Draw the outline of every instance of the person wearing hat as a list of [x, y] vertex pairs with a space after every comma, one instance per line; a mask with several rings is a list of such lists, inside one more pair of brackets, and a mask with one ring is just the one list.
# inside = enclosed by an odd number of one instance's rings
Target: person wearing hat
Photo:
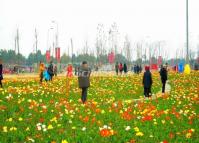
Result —
[[3, 87], [2, 83], [3, 77], [3, 69], [2, 60], [0, 58], [0, 85], [2, 89]]
[[88, 65], [86, 61], [83, 61], [81, 66], [80, 67], [78, 71], [78, 78], [79, 88], [83, 89], [82, 90], [81, 99], [83, 104], [85, 104], [85, 103], [87, 99], [87, 92], [90, 85], [90, 78], [91, 70], [88, 66]]
[[165, 94], [165, 87], [167, 79], [167, 72], [166, 65], [162, 66], [161, 67], [160, 74], [162, 85], [162, 94]]
[[146, 65], [145, 70], [143, 78], [143, 82], [144, 92], [145, 97], [150, 97], [151, 95], [151, 88], [153, 81], [152, 80], [152, 76], [150, 71], [150, 67], [148, 65], [147, 67]]

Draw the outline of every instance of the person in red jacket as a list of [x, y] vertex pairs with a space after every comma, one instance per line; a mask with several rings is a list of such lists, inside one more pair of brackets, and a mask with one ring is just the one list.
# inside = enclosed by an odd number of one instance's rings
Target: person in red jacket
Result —
[[66, 71], [67, 69], [67, 77], [72, 77], [73, 75], [73, 69], [72, 64], [70, 64], [68, 65]]

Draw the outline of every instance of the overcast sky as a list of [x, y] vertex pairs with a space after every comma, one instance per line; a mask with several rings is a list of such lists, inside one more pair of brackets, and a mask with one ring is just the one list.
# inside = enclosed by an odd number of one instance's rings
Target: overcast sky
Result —
[[[94, 47], [97, 29], [97, 24], [101, 23], [105, 25], [105, 30], [108, 30], [113, 22], [116, 22], [118, 27], [121, 38], [127, 34], [132, 43], [137, 41], [144, 40], [154, 41], [155, 40], [162, 40], [166, 41], [165, 48], [169, 49], [170, 57], [174, 55], [176, 49], [184, 48], [186, 29], [186, 14], [186, 0], [0, 0], [0, 49], [14, 49], [14, 37], [16, 33], [16, 29], [19, 28], [20, 38], [20, 52], [27, 56], [31, 52], [33, 51], [34, 37], [34, 29], [37, 28], [38, 34], [38, 48], [44, 53], [47, 49], [47, 32], [50, 27], [54, 27], [54, 30], [50, 30], [49, 35], [52, 36], [56, 29], [56, 25], [50, 21], [54, 20], [58, 23], [59, 33], [59, 45], [63, 54], [70, 45], [70, 38], [73, 38], [75, 52], [82, 50], [85, 42], [87, 39], [89, 47]], [[196, 51], [197, 49], [197, 43], [199, 43], [199, 0], [189, 0], [190, 17], [190, 36], [191, 48]], [[121, 39], [120, 38], [122, 44], [122, 38]]]

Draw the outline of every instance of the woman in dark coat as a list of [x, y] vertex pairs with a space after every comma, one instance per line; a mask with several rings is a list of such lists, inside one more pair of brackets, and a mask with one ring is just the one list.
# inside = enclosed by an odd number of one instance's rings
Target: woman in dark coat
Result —
[[125, 75], [127, 72], [128, 72], [126, 63], [125, 62], [123, 68], [124, 70]]
[[118, 62], [116, 62], [115, 67], [116, 75], [118, 75], [119, 67]]
[[164, 67], [161, 67], [160, 73], [162, 85], [162, 94], [166, 93], [165, 92], [165, 87], [167, 79], [167, 73], [166, 66], [162, 66]]
[[150, 97], [151, 95], [150, 96], [151, 92], [151, 88], [153, 81], [152, 82], [152, 77], [151, 73], [149, 69], [150, 69], [148, 65], [147, 67], [146, 65], [144, 74], [143, 79], [144, 93], [145, 97]]
[[82, 90], [82, 92], [81, 99], [83, 104], [86, 102], [87, 98], [87, 92], [88, 88], [90, 85], [90, 77], [91, 71], [89, 67], [88, 66], [87, 62], [85, 61], [83, 61], [81, 67], [79, 69], [78, 74], [78, 78], [79, 88], [83, 89]]
[[3, 77], [3, 71], [2, 60], [0, 58], [0, 85], [2, 89], [3, 87], [2, 83]]
[[51, 82], [54, 75], [54, 70], [52, 61], [51, 61], [47, 71], [49, 72], [47, 73], [51, 76], [50, 77]]

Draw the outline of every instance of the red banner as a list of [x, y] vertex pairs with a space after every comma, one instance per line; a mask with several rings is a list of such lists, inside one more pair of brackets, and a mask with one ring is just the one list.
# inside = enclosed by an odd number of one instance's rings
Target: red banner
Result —
[[108, 60], [110, 64], [114, 63], [115, 57], [114, 53], [112, 52], [108, 54]]
[[48, 49], [46, 52], [46, 61], [49, 62], [50, 62], [50, 51]]
[[55, 49], [55, 57], [58, 63], [59, 61], [60, 63], [60, 48], [58, 47], [56, 48]]

